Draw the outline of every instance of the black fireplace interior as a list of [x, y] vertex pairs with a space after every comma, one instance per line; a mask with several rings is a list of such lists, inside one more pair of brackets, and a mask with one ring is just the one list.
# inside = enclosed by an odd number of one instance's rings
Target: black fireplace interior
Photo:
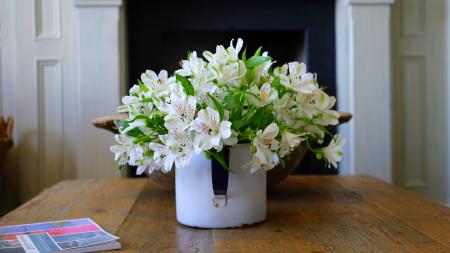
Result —
[[[179, 61], [187, 56], [188, 51], [195, 51], [199, 54], [205, 50], [214, 51], [217, 44], [228, 46], [230, 39], [242, 38], [249, 54], [253, 52], [260, 46], [278, 61], [275, 65], [279, 65], [292, 61], [301, 61], [306, 63], [310, 72], [318, 73], [318, 80], [321, 85], [326, 87], [326, 91], [332, 95], [336, 96], [335, 65], [335, 0], [272, 1], [267, 3], [258, 1], [187, 1], [181, 2], [169, 1], [144, 1], [130, 0], [126, 2], [128, 71], [129, 85], [135, 84], [141, 73], [148, 69], [157, 72], [162, 69], [166, 69], [170, 73], [179, 68]], [[313, 154], [309, 153], [295, 173], [300, 174], [336, 174], [337, 170], [325, 168], [323, 161], [317, 161]], [[335, 132], [335, 128], [330, 131]]]

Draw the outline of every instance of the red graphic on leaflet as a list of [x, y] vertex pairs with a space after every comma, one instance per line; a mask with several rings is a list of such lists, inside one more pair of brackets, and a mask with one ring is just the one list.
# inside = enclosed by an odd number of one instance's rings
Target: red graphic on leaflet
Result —
[[[86, 225], [75, 227], [63, 228], [47, 230], [36, 231], [27, 233], [25, 234], [34, 234], [47, 233], [51, 236], [63, 235], [70, 234], [74, 234], [82, 232], [93, 232], [101, 230], [95, 225], [93, 224], [91, 225]], [[16, 235], [20, 235], [21, 234], [17, 234], [15, 235], [2, 235], [1, 238], [3, 240], [15, 240], [17, 239]]]

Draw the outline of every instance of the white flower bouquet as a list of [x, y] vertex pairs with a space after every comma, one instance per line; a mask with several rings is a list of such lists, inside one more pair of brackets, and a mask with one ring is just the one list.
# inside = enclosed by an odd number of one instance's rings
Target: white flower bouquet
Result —
[[[244, 42], [240, 38], [235, 45], [231, 42], [228, 48], [218, 45], [215, 53], [205, 51], [202, 58], [195, 52], [189, 53], [187, 59], [181, 61], [181, 68], [171, 77], [164, 69], [157, 74], [149, 69], [143, 74], [137, 84], [132, 87], [128, 96], [123, 97], [119, 112], [128, 112], [128, 120], [117, 122], [120, 134], [114, 136], [118, 144], [110, 147], [120, 167], [127, 164], [138, 167], [137, 174], [141, 174], [147, 169], [150, 173], [155, 170], [170, 171], [174, 165], [179, 168], [184, 167], [189, 163], [192, 155], [204, 152], [209, 158], [217, 160], [224, 168], [230, 170], [223, 159], [223, 149], [238, 143], [249, 143], [253, 157], [244, 167], [253, 172], [260, 170], [270, 170], [283, 161], [284, 157], [301, 145], [315, 153], [318, 159], [325, 159], [326, 163], [335, 167], [342, 157], [342, 147], [345, 141], [337, 133], [326, 147], [323, 143], [325, 135], [332, 135], [327, 131], [326, 126], [338, 124], [339, 113], [332, 109], [336, 101], [335, 97], [329, 95], [318, 85], [316, 75], [307, 72], [305, 63], [292, 62], [274, 68], [275, 63], [266, 51], [261, 54], [261, 47], [249, 58], [245, 50], [240, 54]], [[315, 148], [315, 143], [322, 144], [320, 148]]]

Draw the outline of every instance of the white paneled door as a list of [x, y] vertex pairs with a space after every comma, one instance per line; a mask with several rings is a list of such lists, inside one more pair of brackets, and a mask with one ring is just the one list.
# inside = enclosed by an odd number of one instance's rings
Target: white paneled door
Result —
[[13, 158], [8, 159], [8, 169], [18, 171], [10, 177], [17, 177], [20, 191], [20, 199], [25, 200], [61, 180], [71, 178], [94, 178], [117, 177], [121, 175], [116, 169], [109, 147], [113, 142], [113, 134], [93, 127], [90, 122], [91, 118], [115, 113], [115, 109], [119, 102], [120, 93], [119, 48], [119, 13], [120, 1], [111, 2], [103, 1], [103, 5], [89, 5], [90, 1], [48, 0], [1, 0], [1, 31], [2, 39], [6, 38], [0, 49], [9, 53], [1, 58], [2, 89], [0, 94], [2, 98], [1, 109], [4, 114], [14, 115], [17, 122], [15, 132], [16, 151], [10, 154]]
[[394, 28], [395, 50], [394, 59], [395, 84], [393, 88], [394, 96], [393, 103], [395, 110], [394, 124], [395, 138], [394, 146], [395, 176], [395, 183], [436, 201], [450, 205], [449, 177], [450, 173], [448, 137], [450, 133], [448, 119], [449, 102], [448, 93], [450, 83], [446, 76], [449, 71], [448, 60], [445, 53], [449, 48], [449, 40], [445, 37], [449, 32], [449, 26], [446, 22], [450, 14], [448, 8], [450, 1], [446, 0], [397, 0], [394, 9]]

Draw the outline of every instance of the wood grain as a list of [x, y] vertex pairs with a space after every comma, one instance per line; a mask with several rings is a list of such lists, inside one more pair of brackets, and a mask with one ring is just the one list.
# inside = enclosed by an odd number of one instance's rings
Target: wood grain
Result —
[[50, 188], [0, 219], [0, 226], [27, 223], [69, 219], [90, 217], [109, 232], [116, 233], [134, 205], [139, 194], [146, 184], [147, 180], [143, 179], [139, 180], [128, 179], [108, 180], [70, 180], [61, 182]]
[[4, 217], [0, 221], [0, 225], [6, 225], [40, 221], [86, 217], [91, 217], [109, 231], [119, 235], [123, 252], [346, 252], [450, 252], [450, 209], [423, 199], [414, 194], [371, 177], [363, 176], [292, 176], [268, 193], [268, 216], [266, 221], [255, 226], [233, 229], [195, 229], [178, 224], [176, 220], [174, 192], [145, 179], [110, 180], [90, 180], [66, 181], [58, 184]]

